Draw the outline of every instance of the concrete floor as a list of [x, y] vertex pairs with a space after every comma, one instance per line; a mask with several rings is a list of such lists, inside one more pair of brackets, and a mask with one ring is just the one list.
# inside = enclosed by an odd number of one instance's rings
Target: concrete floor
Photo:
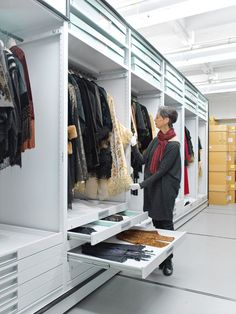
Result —
[[67, 313], [74, 314], [173, 314], [236, 314], [236, 205], [229, 206], [210, 206], [180, 228], [179, 230], [184, 230], [188, 232], [184, 240], [176, 249], [174, 253], [174, 274], [170, 277], [165, 277], [160, 270], [157, 270], [149, 276], [146, 280], [142, 280], [124, 275], [118, 275], [78, 304]]

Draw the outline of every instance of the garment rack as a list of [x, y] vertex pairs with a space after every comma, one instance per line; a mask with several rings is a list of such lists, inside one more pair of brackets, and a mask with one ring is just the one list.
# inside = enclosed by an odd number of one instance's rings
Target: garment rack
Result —
[[0, 32], [5, 35], [7, 35], [7, 36], [12, 38], [20, 42], [21, 42], [25, 41], [20, 37], [16, 35], [1, 28], [0, 27]]
[[81, 76], [84, 78], [91, 80], [96, 80], [98, 79], [89, 73], [82, 70], [78, 68], [73, 65], [69, 64], [68, 69], [69, 67], [69, 72], [70, 70], [75, 74]]

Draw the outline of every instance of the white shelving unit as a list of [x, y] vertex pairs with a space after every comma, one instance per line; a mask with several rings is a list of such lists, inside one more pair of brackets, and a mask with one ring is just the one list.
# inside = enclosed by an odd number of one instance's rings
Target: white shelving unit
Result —
[[[208, 105], [207, 101], [192, 84], [117, 14], [108, 4], [101, 0], [71, 0], [69, 22], [63, 17], [69, 7], [67, 1], [42, 0], [9, 0], [0, 2], [0, 27], [24, 39], [19, 45], [25, 51], [30, 76], [36, 119], [36, 149], [24, 153], [22, 170], [16, 167], [3, 170], [0, 174], [0, 241], [0, 292], [4, 297], [0, 299], [0, 313], [33, 313], [58, 298], [63, 299], [66, 292], [68, 296], [60, 307], [60, 312], [64, 312], [121, 270], [140, 275], [143, 279], [160, 264], [173, 250], [183, 237], [183, 232], [162, 231], [162, 234], [174, 235], [175, 241], [161, 249], [157, 249], [149, 262], [141, 263], [114, 263], [81, 255], [80, 245], [86, 242], [115, 241], [112, 236], [137, 224], [142, 228], [150, 227], [150, 220], [146, 220], [148, 213], [142, 213], [142, 194], [137, 198], [131, 197], [129, 193], [123, 193], [105, 202], [75, 200], [71, 211], [67, 209], [67, 88], [68, 64], [72, 64], [96, 77], [99, 85], [104, 87], [109, 94], [113, 96], [118, 119], [125, 127], [130, 128], [131, 104], [131, 93], [155, 116], [157, 110], [160, 105], [175, 106], [179, 114], [179, 118], [175, 128], [181, 143], [182, 162], [184, 154], [184, 124], [189, 127], [194, 139], [194, 146], [196, 153], [198, 149], [197, 132], [202, 140], [202, 160], [203, 176], [199, 178], [195, 172], [197, 168], [197, 161], [191, 169], [191, 179], [194, 184], [191, 188], [191, 205], [184, 207], [183, 183], [176, 203], [175, 220], [177, 225], [207, 204], [207, 151]], [[87, 224], [100, 226], [96, 235], [86, 237], [70, 230]], [[126, 214], [123, 223], [104, 223], [104, 217], [122, 212]], [[48, 311], [59, 314], [57, 304]], [[128, 168], [130, 163], [130, 153], [129, 148], [126, 153]], [[55, 11], [50, 10], [54, 6]]]

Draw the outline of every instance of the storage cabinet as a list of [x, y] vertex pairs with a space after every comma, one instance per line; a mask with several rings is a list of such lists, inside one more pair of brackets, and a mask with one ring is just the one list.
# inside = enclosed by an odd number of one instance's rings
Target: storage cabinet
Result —
[[[195, 135], [194, 146], [198, 149], [197, 132], [202, 140], [202, 157], [203, 175], [200, 179], [195, 173], [197, 162], [191, 175], [194, 179], [192, 203], [184, 208], [183, 181], [176, 203], [174, 216], [176, 225], [188, 216], [205, 206], [207, 201], [207, 153], [208, 104], [204, 96], [173, 67], [164, 57], [125, 22], [121, 16], [111, 9], [101, 0], [71, 0], [69, 10], [70, 22], [64, 20], [66, 2], [26, 0], [9, 0], [0, 3], [0, 14], [1, 26], [24, 40], [18, 43], [25, 52], [29, 70], [36, 118], [36, 150], [24, 152], [22, 169], [10, 168], [0, 172], [0, 197], [1, 201], [0, 216], [1, 223], [0, 228], [0, 314], [35, 312], [65, 293], [69, 294], [78, 287], [76, 298], [70, 298], [63, 309], [65, 311], [117, 273], [123, 271], [145, 278], [167, 257], [184, 237], [184, 232], [160, 230], [160, 234], [174, 236], [175, 240], [163, 248], [146, 247], [154, 252], [149, 261], [118, 263], [91, 257], [81, 254], [81, 245], [88, 242], [94, 245], [102, 241], [117, 242], [116, 234], [133, 227], [149, 230], [151, 222], [146, 213], [142, 213], [142, 191], [135, 200], [129, 193], [122, 193], [106, 201], [74, 199], [72, 210], [67, 210], [67, 112], [68, 64], [90, 74], [114, 99], [116, 113], [119, 121], [130, 130], [131, 98], [133, 94], [154, 116], [160, 105], [174, 106], [180, 115], [175, 128], [181, 143], [181, 156], [183, 161], [184, 126], [186, 122]], [[89, 235], [75, 231], [79, 227], [90, 227], [97, 230]], [[119, 222], [107, 221], [103, 218], [116, 214], [123, 216], [123, 220]], [[59, 15], [42, 4], [46, 2], [63, 14]], [[128, 166], [130, 170], [130, 148], [126, 152]]]

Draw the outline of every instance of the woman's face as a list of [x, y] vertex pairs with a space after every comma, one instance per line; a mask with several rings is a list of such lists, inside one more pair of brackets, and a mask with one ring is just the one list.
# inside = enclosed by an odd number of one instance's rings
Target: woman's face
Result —
[[168, 125], [169, 121], [169, 118], [163, 118], [158, 112], [155, 119], [155, 124], [158, 129], [160, 129]]

